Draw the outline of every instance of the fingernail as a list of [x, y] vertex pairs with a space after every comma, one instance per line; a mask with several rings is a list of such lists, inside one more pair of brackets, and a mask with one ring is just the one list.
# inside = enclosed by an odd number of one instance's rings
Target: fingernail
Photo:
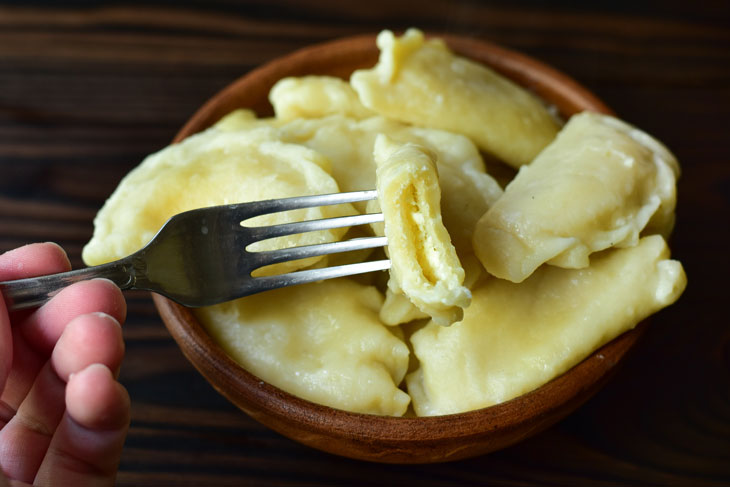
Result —
[[121, 325], [117, 319], [111, 315], [104, 312], [98, 311], [96, 312], [92, 312], [91, 314], [96, 316], [100, 318], [106, 319], [113, 322], [114, 323], [120, 327], [121, 327]]

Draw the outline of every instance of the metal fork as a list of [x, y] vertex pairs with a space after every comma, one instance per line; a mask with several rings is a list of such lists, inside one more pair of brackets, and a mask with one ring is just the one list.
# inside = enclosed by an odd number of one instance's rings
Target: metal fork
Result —
[[0, 283], [0, 292], [12, 311], [41, 305], [65, 287], [75, 282], [96, 278], [108, 278], [122, 290], [139, 289], [159, 293], [185, 306], [196, 307], [211, 305], [253, 294], [282, 287], [357, 274], [390, 269], [390, 260], [382, 260], [305, 270], [271, 276], [253, 277], [252, 271], [267, 265], [335, 253], [387, 246], [386, 237], [371, 237], [268, 251], [252, 252], [245, 249], [254, 242], [287, 235], [366, 224], [383, 221], [382, 213], [349, 216], [257, 227], [243, 226], [240, 222], [261, 215], [305, 208], [371, 200], [378, 196], [375, 190], [287, 198], [202, 208], [178, 214], [169, 219], [153, 239], [144, 248], [125, 258], [105, 264], [57, 274]]

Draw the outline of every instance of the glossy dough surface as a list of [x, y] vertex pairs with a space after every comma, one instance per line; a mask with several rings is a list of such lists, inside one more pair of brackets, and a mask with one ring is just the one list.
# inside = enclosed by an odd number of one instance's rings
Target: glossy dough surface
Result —
[[[184, 211], [202, 207], [291, 196], [339, 192], [339, 186], [329, 173], [329, 160], [311, 149], [277, 140], [269, 128], [262, 127], [248, 132], [234, 133], [210, 129], [151, 155], [125, 177], [97, 215], [94, 222], [95, 229], [93, 237], [83, 250], [83, 259], [89, 265], [96, 265], [124, 257], [142, 248], [157, 232], [170, 216]], [[248, 224], [264, 225], [338, 216], [354, 211], [346, 206], [313, 208], [261, 216], [251, 220]], [[283, 237], [253, 244], [252, 250], [262, 250], [339, 240], [346, 230], [337, 229]], [[319, 258], [279, 264], [268, 271], [283, 272], [314, 264]]]
[[486, 269], [495, 276], [520, 283], [543, 263], [569, 268], [588, 267], [590, 254], [610, 247], [635, 246], [643, 231], [668, 235], [673, 225], [676, 200], [676, 178], [680, 170], [676, 160], [665, 147], [647, 134], [613, 117], [587, 112], [572, 117], [555, 140], [528, 166], [523, 167], [502, 196], [478, 222], [474, 236], [474, 250]]
[[543, 266], [520, 285], [493, 277], [473, 292], [472, 306], [466, 309], [464, 320], [447, 328], [431, 324], [416, 332], [410, 339], [421, 367], [406, 378], [417, 415], [449, 414], [494, 405], [530, 391], [570, 368], [595, 349], [636, 325], [639, 321], [676, 300], [687, 283], [681, 263], [669, 259], [669, 251], [662, 237], [655, 235], [641, 240], [637, 246], [606, 251], [595, 257], [589, 268], [577, 270]]
[[308, 400], [337, 408], [363, 413], [400, 416], [407, 410], [410, 397], [398, 387], [408, 368], [409, 348], [377, 319], [383, 297], [373, 286], [366, 286], [347, 280], [334, 280], [271, 291], [215, 306], [196, 310], [196, 314], [214, 339], [242, 366], [263, 380]]
[[381, 51], [378, 64], [373, 69], [357, 71], [351, 76], [351, 82], [365, 106], [388, 117], [417, 125], [442, 129], [468, 136], [483, 150], [516, 167], [529, 163], [556, 135], [559, 125], [543, 103], [535, 96], [489, 68], [453, 54], [442, 40], [426, 38], [420, 30], [410, 29], [399, 39], [388, 30], [378, 35], [377, 44]]
[[285, 78], [277, 82], [270, 91], [269, 99], [273, 107], [277, 119], [288, 121], [301, 118], [318, 118], [330, 115], [342, 115], [357, 119], [367, 118], [376, 114], [361, 104], [357, 94], [349, 83], [339, 78], [327, 76], [304, 76]]

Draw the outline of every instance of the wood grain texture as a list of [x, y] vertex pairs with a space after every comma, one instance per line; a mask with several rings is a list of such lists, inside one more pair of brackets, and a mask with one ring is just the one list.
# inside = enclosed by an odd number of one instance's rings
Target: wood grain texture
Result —
[[134, 2], [46, 1], [0, 2], [0, 252], [32, 241], [55, 240], [67, 249], [75, 266], [80, 265], [80, 250], [92, 233], [92, 217], [123, 176], [147, 154], [166, 145], [191, 114], [219, 89], [260, 64], [306, 45], [345, 36], [410, 27], [475, 36], [519, 50], [561, 70], [591, 89], [622, 117], [662, 139], [677, 155], [684, 169], [679, 184], [678, 222], [671, 247], [688, 272], [689, 286], [679, 303], [653, 318], [654, 325], [610, 384], [577, 412], [546, 432], [508, 449], [467, 461], [427, 466], [378, 465], [343, 459], [302, 447], [249, 419], [216, 393], [189, 364], [165, 330], [147, 294], [128, 293], [129, 317], [125, 329], [127, 353], [121, 376], [133, 399], [132, 423], [118, 478], [118, 485], [348, 485], [419, 484], [424, 486], [469, 485], [730, 485], [730, 339], [726, 277], [730, 269], [730, 142], [727, 138], [730, 109], [730, 10], [726, 2], [614, 2], [610, 4], [564, 1], [475, 2], [421, 1], [416, 13], [409, 2], [220, 1]]

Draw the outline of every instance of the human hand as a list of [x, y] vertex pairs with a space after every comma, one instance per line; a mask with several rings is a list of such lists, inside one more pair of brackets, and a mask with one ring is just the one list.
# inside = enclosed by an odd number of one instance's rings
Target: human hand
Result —
[[[128, 393], [114, 378], [125, 352], [120, 324], [126, 316], [126, 305], [121, 292], [113, 283], [105, 280], [93, 280], [70, 285], [39, 309], [9, 313], [0, 296], [0, 464], [0, 485], [59, 485], [64, 486], [113, 485], [129, 423], [130, 405]], [[70, 264], [63, 250], [54, 243], [28, 245], [0, 255], [0, 281], [29, 277], [70, 270]]]

